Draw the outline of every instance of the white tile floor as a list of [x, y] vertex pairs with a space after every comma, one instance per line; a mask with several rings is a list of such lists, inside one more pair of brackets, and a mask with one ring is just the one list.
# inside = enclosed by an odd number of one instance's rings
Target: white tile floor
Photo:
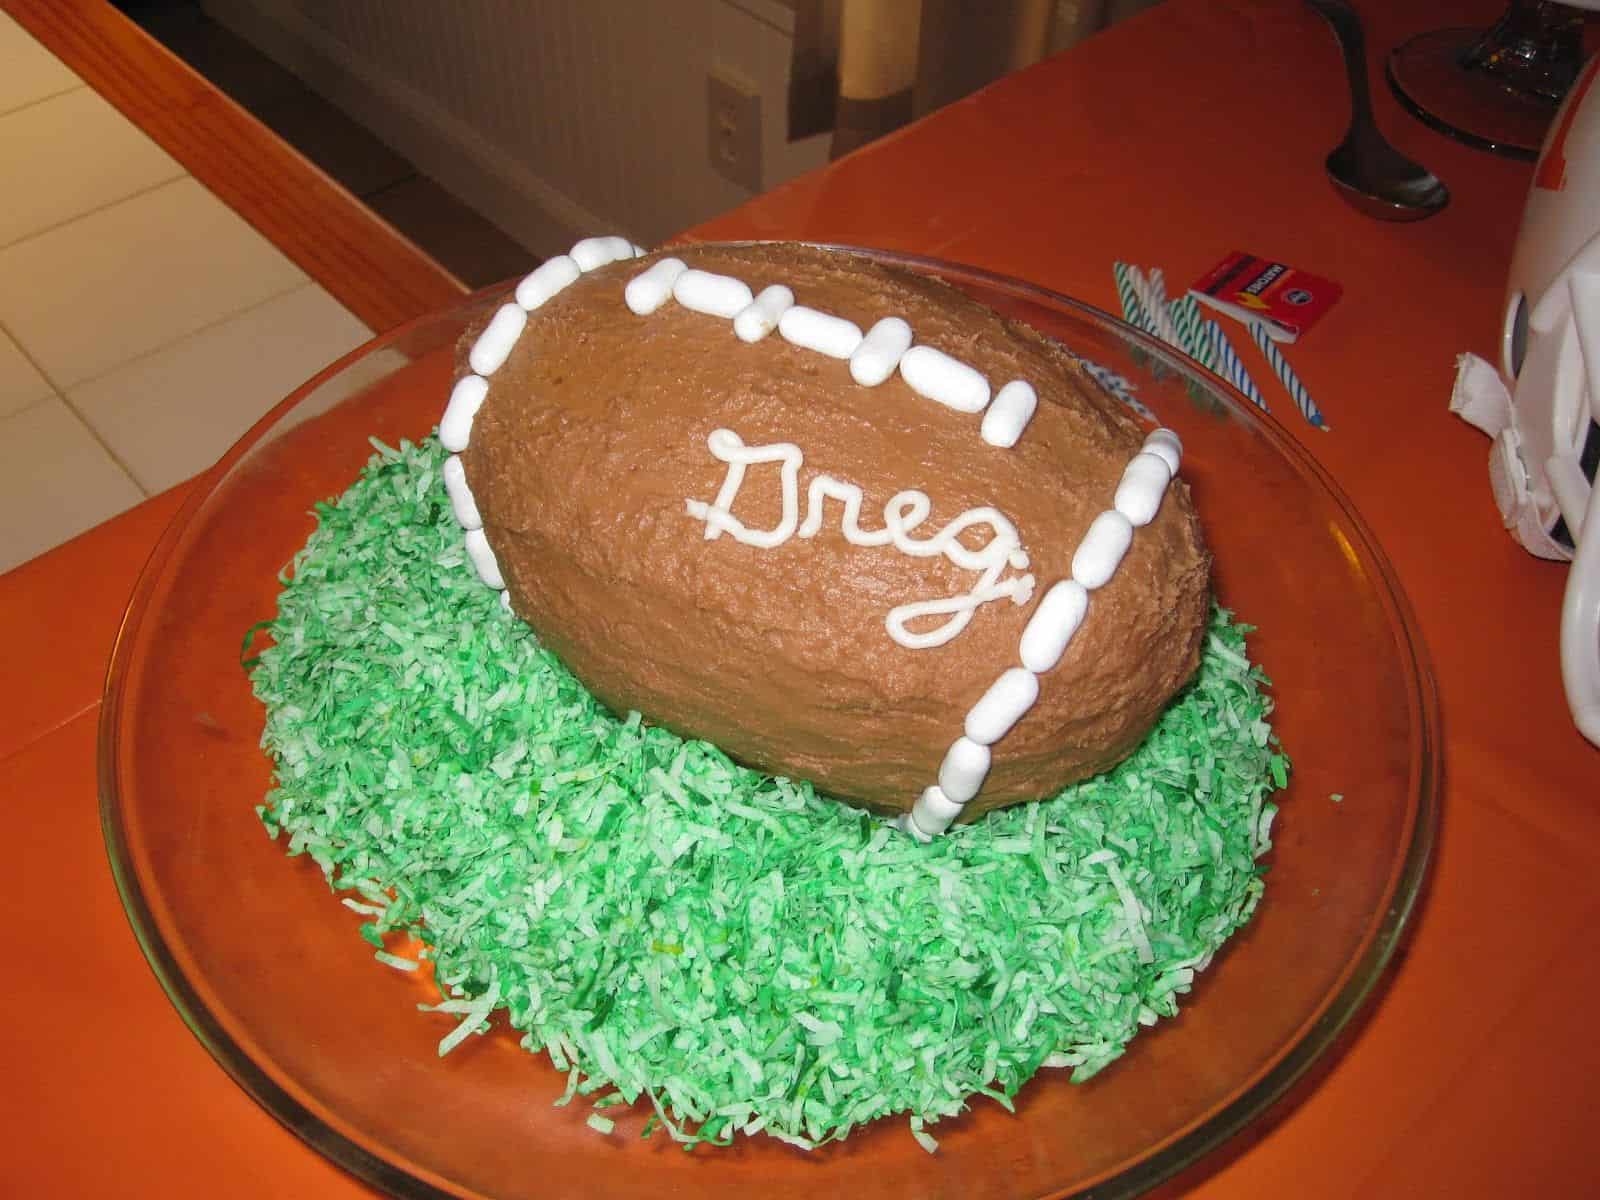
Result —
[[370, 336], [368, 329], [4, 14], [0, 12], [0, 571], [7, 570], [205, 468], [262, 414], [303, 380]]

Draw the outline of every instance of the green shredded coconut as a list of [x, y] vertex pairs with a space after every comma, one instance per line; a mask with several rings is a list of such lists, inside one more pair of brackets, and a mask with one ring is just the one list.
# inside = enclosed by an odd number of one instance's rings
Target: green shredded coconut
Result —
[[1274, 792], [1290, 767], [1269, 729], [1265, 679], [1246, 657], [1243, 627], [1215, 608], [1199, 675], [1127, 762], [1050, 800], [999, 811], [924, 845], [801, 784], [744, 770], [715, 748], [604, 710], [474, 575], [439, 480], [443, 453], [432, 440], [379, 449], [358, 483], [317, 510], [319, 526], [289, 571], [266, 646], [249, 660], [276, 783], [258, 812], [268, 832], [317, 863], [333, 889], [355, 893], [380, 962], [410, 971], [417, 963], [383, 951], [386, 936], [408, 933], [424, 944], [442, 1000], [426, 1008], [452, 1019], [439, 1053], [486, 1029], [496, 1009], [568, 1079], [560, 1103], [591, 1095], [589, 1125], [611, 1132], [599, 1109], [630, 1105], [685, 1148], [759, 1133], [810, 1148], [887, 1114], [907, 1114], [913, 1135], [930, 1152], [938, 1144], [925, 1128], [984, 1095], [1006, 1106], [1040, 1067], [1066, 1068], [1081, 1082], [1117, 1058], [1140, 1027], [1172, 1014], [1220, 945], [1249, 918], [1262, 893]]

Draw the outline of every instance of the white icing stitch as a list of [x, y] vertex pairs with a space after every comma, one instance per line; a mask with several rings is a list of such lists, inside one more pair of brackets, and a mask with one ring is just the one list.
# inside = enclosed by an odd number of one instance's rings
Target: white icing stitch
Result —
[[864, 339], [860, 328], [848, 320], [799, 305], [792, 305], [783, 313], [778, 326], [780, 335], [793, 344], [838, 359], [849, 359]]
[[516, 302], [527, 312], [535, 310], [579, 278], [581, 273], [578, 264], [568, 255], [559, 255], [548, 260], [523, 279], [516, 288], [515, 295]]
[[504, 580], [493, 551], [482, 528], [465, 531], [464, 537], [468, 555], [481, 580], [490, 587], [499, 590], [505, 587]]
[[[886, 628], [894, 641], [912, 650], [941, 645], [960, 634], [981, 604], [1007, 598], [1020, 605], [1030, 600], [1035, 582], [1032, 575], [999, 578], [1020, 556], [1020, 537], [1011, 521], [992, 506], [966, 510], [928, 538], [912, 536], [931, 512], [931, 498], [916, 489], [898, 492], [883, 505], [883, 527], [866, 531], [859, 526], [863, 492], [858, 486], [820, 473], [807, 488], [805, 522], [800, 519], [799, 473], [804, 454], [793, 442], [749, 447], [733, 430], [717, 429], [706, 439], [709, 450], [729, 467], [714, 502], [686, 498], [687, 513], [705, 522], [708, 541], [726, 532], [742, 543], [765, 549], [780, 545], [797, 532], [802, 539], [815, 536], [822, 527], [827, 497], [843, 504], [839, 530], [849, 544], [865, 547], [889, 545], [913, 557], [944, 556], [956, 566], [980, 573], [972, 589], [965, 594], [898, 605], [886, 616]], [[771, 530], [750, 530], [731, 511], [745, 480], [748, 465], [779, 463], [781, 516]], [[991, 535], [976, 550], [959, 540], [964, 530], [987, 525]], [[946, 619], [933, 629], [914, 632], [909, 625], [942, 615]]]
[[863, 387], [873, 387], [885, 382], [896, 370], [902, 357], [912, 344], [913, 332], [908, 323], [899, 317], [886, 317], [876, 322], [868, 331], [850, 358], [850, 368], [853, 379]]
[[1072, 578], [1090, 591], [1102, 586], [1111, 579], [1132, 541], [1133, 526], [1126, 516], [1114, 510], [1106, 510], [1094, 519], [1073, 557], [1071, 569]]
[[902, 377], [912, 389], [927, 398], [963, 413], [981, 412], [990, 400], [990, 386], [982, 375], [972, 367], [930, 346], [918, 345], [908, 349], [900, 359], [899, 370]]
[[486, 377], [493, 374], [504, 362], [526, 325], [527, 313], [519, 304], [505, 304], [496, 312], [470, 351], [468, 358], [469, 365], [476, 374]]
[[902, 832], [906, 833], [916, 841], [925, 844], [932, 841], [935, 835], [926, 833], [913, 821], [911, 812], [903, 812], [891, 821], [891, 825]]
[[923, 790], [907, 817], [905, 829], [920, 840], [927, 841], [945, 831], [959, 816], [964, 806], [951, 800], [936, 784]]
[[1148, 525], [1156, 516], [1172, 476], [1165, 459], [1157, 453], [1145, 451], [1135, 456], [1128, 464], [1115, 493], [1114, 507], [1136, 527]]
[[770, 335], [777, 327], [784, 314], [794, 303], [794, 295], [791, 289], [782, 285], [769, 285], [734, 317], [734, 329], [737, 336], [746, 343], [755, 343]]
[[[1113, 508], [1097, 516], [1074, 553], [1071, 580], [1058, 581], [1046, 594], [1024, 630], [1018, 650], [1023, 666], [1006, 670], [966, 715], [963, 737], [952, 744], [940, 769], [938, 788], [926, 789], [900, 825], [920, 840], [929, 840], [948, 827], [949, 820], [941, 821], [952, 803], [959, 807], [980, 791], [989, 763], [975, 753], [1003, 737], [1039, 699], [1039, 674], [1055, 668], [1087, 613], [1090, 590], [1108, 583], [1131, 545], [1135, 524], [1146, 525], [1156, 512], [1181, 455], [1181, 443], [1172, 431], [1160, 428], [1147, 437], [1142, 451], [1126, 466]], [[943, 805], [930, 799], [937, 792]]]
[[633, 257], [644, 257], [649, 253], [647, 249], [636, 244], [630, 243], [631, 252]]
[[1163, 458], [1174, 477], [1178, 474], [1182, 453], [1181, 441], [1176, 433], [1162, 426], [1151, 432], [1144, 441], [1142, 449], [1147, 452], [1154, 453]]
[[442, 468], [442, 476], [455, 518], [464, 530], [481, 529], [482, 521], [475, 500], [469, 487], [459, 455], [453, 454], [446, 459]]
[[633, 313], [642, 316], [651, 314], [672, 298], [673, 287], [677, 279], [688, 267], [682, 260], [674, 257], [667, 257], [661, 259], [629, 281], [624, 290], [624, 296], [627, 306]]
[[448, 452], [459, 453], [468, 447], [473, 420], [487, 395], [488, 381], [475, 373], [461, 377], [454, 386], [439, 428], [439, 442]]
[[509, 591], [505, 590], [501, 590], [500, 595], [500, 601], [502, 609], [509, 612], [512, 606]]
[[986, 443], [1001, 448], [1009, 448], [1015, 445], [1036, 410], [1037, 398], [1034, 388], [1023, 380], [1013, 380], [1002, 387], [985, 413], [980, 428], [980, 435]]
[[626, 239], [614, 236], [586, 238], [575, 244], [568, 254], [584, 273], [615, 261], [634, 257], [635, 246]]
[[1039, 697], [1039, 681], [1032, 671], [1021, 667], [1013, 667], [1006, 670], [994, 681], [965, 717], [964, 728], [965, 737], [980, 745], [991, 745], [1000, 740], [1033, 705]]
[[1019, 656], [1023, 666], [1036, 674], [1047, 672], [1056, 666], [1086, 615], [1089, 600], [1088, 593], [1083, 585], [1073, 580], [1061, 580], [1048, 589], [1024, 630], [1020, 641]]
[[989, 770], [992, 760], [989, 748], [963, 736], [954, 741], [947, 752], [938, 772], [938, 786], [952, 802], [963, 805], [977, 795]]
[[744, 282], [732, 277], [689, 268], [680, 275], [674, 284], [673, 295], [678, 303], [691, 310], [731, 320], [754, 300], [751, 290]]

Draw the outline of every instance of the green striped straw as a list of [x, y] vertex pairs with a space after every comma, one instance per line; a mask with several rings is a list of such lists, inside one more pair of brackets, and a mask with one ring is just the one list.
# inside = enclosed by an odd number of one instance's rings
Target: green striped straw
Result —
[[1130, 279], [1143, 310], [1150, 315], [1150, 331], [1160, 340], [1177, 348], [1182, 349], [1167, 311], [1164, 290], [1164, 278], [1159, 268], [1152, 268], [1147, 276], [1137, 268], [1130, 268]]
[[[1137, 269], [1120, 261], [1113, 264], [1114, 275], [1125, 321], [1136, 328], [1160, 339], [1153, 317], [1144, 307], [1140, 299], [1138, 286], [1139, 278]], [[1144, 351], [1136, 347], [1130, 347], [1130, 354], [1134, 362], [1141, 364], [1149, 363], [1152, 373], [1159, 378], [1165, 376], [1165, 369], [1158, 361], [1151, 362]]]
[[[1214, 371], [1215, 353], [1210, 339], [1206, 334], [1198, 305], [1192, 296], [1186, 294], [1167, 305], [1168, 314], [1177, 336], [1177, 345], [1202, 367], [1208, 371]], [[1206, 407], [1215, 407], [1215, 400], [1197, 381], [1192, 379], [1185, 385], [1193, 400]]]
[[1113, 265], [1114, 277], [1124, 320], [1135, 327], [1154, 334], [1153, 321], [1144, 313], [1132, 280], [1130, 266], [1117, 260]]
[[1215, 369], [1215, 352], [1209, 337], [1206, 333], [1198, 304], [1192, 295], [1186, 294], [1168, 305], [1173, 324], [1177, 331], [1182, 348], [1196, 361], [1209, 370]]

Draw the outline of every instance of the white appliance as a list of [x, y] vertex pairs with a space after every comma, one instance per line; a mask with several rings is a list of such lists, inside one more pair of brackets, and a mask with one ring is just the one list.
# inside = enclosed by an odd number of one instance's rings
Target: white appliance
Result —
[[1535, 169], [1510, 270], [1499, 364], [1463, 355], [1450, 408], [1494, 438], [1488, 468], [1494, 495], [1508, 530], [1528, 551], [1545, 558], [1572, 561], [1561, 617], [1560, 654], [1566, 698], [1580, 733], [1600, 747], [1600, 500], [1595, 480], [1600, 460], [1600, 81], [1599, 55], [1587, 64], [1555, 117]]

